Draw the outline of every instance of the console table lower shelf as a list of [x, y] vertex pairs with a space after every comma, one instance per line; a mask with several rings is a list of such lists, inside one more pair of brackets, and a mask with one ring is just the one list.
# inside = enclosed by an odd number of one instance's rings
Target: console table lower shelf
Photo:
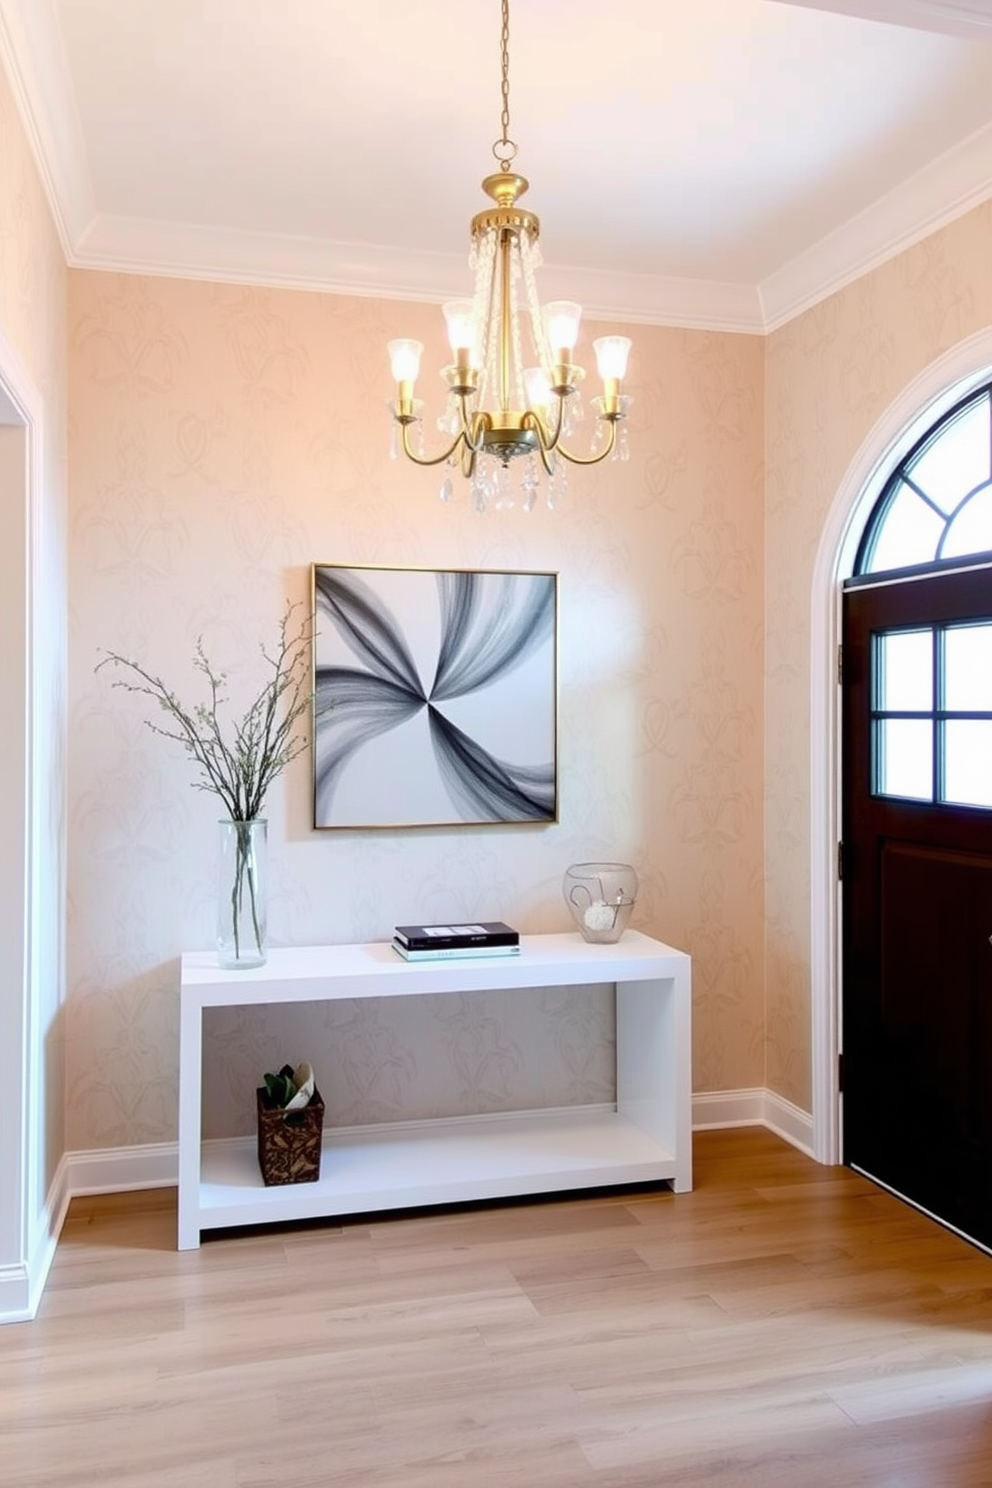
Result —
[[550, 1112], [545, 1110], [509, 1116], [484, 1116], [325, 1132], [319, 1181], [265, 1188], [260, 1178], [254, 1138], [207, 1141], [202, 1145], [198, 1224], [204, 1229], [490, 1199], [595, 1187], [675, 1180], [678, 1175], [675, 1155], [610, 1107], [580, 1107]]
[[[405, 963], [385, 944], [273, 949], [265, 966], [249, 970], [222, 970], [208, 952], [183, 955], [180, 994], [179, 1169], [178, 1247], [197, 1247], [202, 1230], [609, 1186], [669, 1181], [677, 1192], [691, 1188], [690, 957], [637, 932], [628, 931], [616, 946], [586, 945], [577, 934], [523, 936], [519, 956]], [[202, 1140], [203, 1015], [207, 1008], [469, 993], [613, 984], [616, 997], [616, 1099], [615, 1104], [455, 1117], [346, 1129], [324, 1128], [320, 1179], [315, 1182], [264, 1187], [258, 1167], [255, 1138]]]

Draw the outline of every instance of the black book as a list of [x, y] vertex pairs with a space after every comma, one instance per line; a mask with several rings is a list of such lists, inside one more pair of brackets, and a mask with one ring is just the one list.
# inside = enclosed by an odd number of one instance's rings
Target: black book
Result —
[[430, 950], [480, 947], [519, 946], [519, 933], [504, 922], [481, 922], [465, 924], [405, 925], [395, 927], [394, 935], [398, 944], [410, 950]]

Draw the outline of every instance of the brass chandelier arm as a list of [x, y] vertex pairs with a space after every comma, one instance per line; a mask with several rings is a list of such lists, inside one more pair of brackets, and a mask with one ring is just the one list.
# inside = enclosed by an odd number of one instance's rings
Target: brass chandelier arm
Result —
[[616, 436], [617, 420], [609, 419], [610, 434], [606, 445], [603, 450], [595, 455], [583, 457], [572, 454], [559, 444], [557, 448], [559, 454], [570, 463], [582, 466], [590, 466], [598, 464], [611, 454], [615, 446]]
[[405, 455], [414, 463], [422, 467], [433, 467], [448, 461], [466, 441], [464, 432], [460, 431], [448, 448], [438, 456], [432, 457], [419, 456], [410, 446], [408, 432], [410, 424], [405, 422], [401, 425], [402, 431], [402, 447]]
[[460, 409], [462, 428], [444, 452], [432, 457], [418, 455], [410, 446], [408, 431], [414, 420], [405, 418], [397, 420], [402, 430], [402, 446], [404, 454], [414, 463], [425, 468], [434, 467], [453, 458], [461, 446], [462, 452], [461, 462], [464, 472], [468, 466], [468, 474], [474, 467], [475, 457], [483, 447], [485, 430], [491, 426], [491, 420], [487, 414], [475, 415], [470, 421], [466, 414], [465, 398], [460, 398]]
[[603, 450], [594, 455], [581, 456], [571, 453], [559, 442], [563, 419], [564, 400], [560, 398], [554, 434], [548, 438], [542, 421], [530, 411], [524, 416], [523, 425], [538, 434], [538, 451], [545, 469], [549, 475], [553, 474], [554, 466], [551, 456], [556, 453], [569, 463], [584, 466], [596, 465], [611, 454], [615, 446], [618, 419], [613, 417], [606, 420], [610, 426], [609, 438]]
[[548, 438], [543, 422], [536, 414], [528, 410], [523, 417], [523, 427], [536, 433], [538, 438], [538, 450], [545, 472], [550, 476], [554, 471], [554, 464], [551, 456], [557, 445], [562, 425], [562, 413], [563, 401], [559, 399], [557, 420], [553, 436]]

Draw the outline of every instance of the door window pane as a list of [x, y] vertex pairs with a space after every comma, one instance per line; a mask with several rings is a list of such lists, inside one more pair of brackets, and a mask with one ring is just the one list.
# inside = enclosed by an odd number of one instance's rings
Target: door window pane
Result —
[[876, 691], [878, 710], [886, 712], [930, 712], [933, 706], [933, 633], [931, 629], [883, 633], [879, 638], [877, 654]]
[[933, 793], [933, 727], [930, 719], [880, 719], [876, 724], [876, 769], [877, 791], [882, 795], [930, 801]]
[[992, 623], [951, 627], [945, 631], [945, 708], [952, 711], [992, 711]]
[[945, 726], [945, 767], [944, 800], [954, 804], [992, 807], [992, 721], [970, 720], [948, 720]]

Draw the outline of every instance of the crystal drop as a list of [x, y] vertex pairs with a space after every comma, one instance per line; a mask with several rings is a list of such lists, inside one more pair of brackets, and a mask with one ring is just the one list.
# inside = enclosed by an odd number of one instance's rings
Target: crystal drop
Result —
[[567, 474], [564, 462], [559, 461], [548, 485], [547, 504], [549, 509], [555, 511], [567, 495]]
[[615, 447], [615, 457], [622, 463], [628, 462], [630, 457], [629, 446], [626, 425], [622, 423], [619, 428], [617, 440]]
[[525, 473], [521, 482], [522, 508], [526, 513], [533, 510], [539, 490], [540, 484], [534, 457], [532, 454], [528, 459]]
[[452, 480], [450, 474], [445, 476], [445, 478], [441, 486], [439, 494], [441, 502], [446, 504], [452, 501], [454, 494], [454, 489]]
[[512, 509], [514, 504], [509, 469], [505, 466], [500, 466], [496, 473], [495, 486], [495, 508], [502, 511]]

